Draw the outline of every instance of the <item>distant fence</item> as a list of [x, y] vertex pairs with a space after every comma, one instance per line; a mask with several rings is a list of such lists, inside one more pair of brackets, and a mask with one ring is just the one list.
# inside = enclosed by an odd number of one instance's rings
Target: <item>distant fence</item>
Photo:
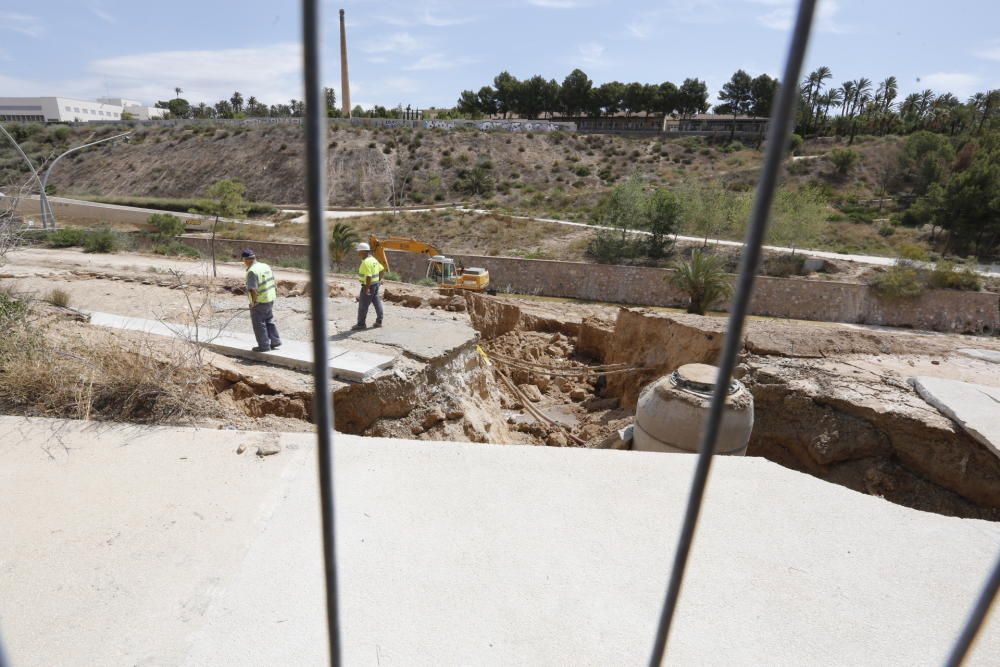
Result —
[[[808, 320], [881, 325], [960, 333], [1000, 333], [1000, 295], [988, 292], [963, 292], [951, 290], [931, 290], [913, 299], [886, 299], [868, 285], [815, 280], [789, 279], [759, 276], [750, 309], [752, 315]], [[667, 280], [672, 273], [669, 269], [471, 255], [450, 255], [465, 267], [481, 267], [489, 270], [493, 289], [515, 293], [644, 306], [681, 307], [687, 305], [684, 295]], [[243, 246], [251, 246], [263, 260], [301, 260], [307, 258], [307, 245], [297, 244], [224, 240], [216, 239], [217, 252], [224, 257], [237, 258]], [[428, 258], [418, 254], [389, 251], [388, 257], [392, 270], [411, 281], [424, 277]], [[209, 239], [184, 236], [181, 241], [204, 252], [208, 251]]]

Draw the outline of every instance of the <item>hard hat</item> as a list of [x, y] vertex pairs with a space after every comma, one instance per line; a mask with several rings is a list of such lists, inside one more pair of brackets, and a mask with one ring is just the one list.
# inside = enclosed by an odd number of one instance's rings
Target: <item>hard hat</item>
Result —
[[255, 258], [255, 253], [252, 249], [248, 248], [247, 248], [243, 250], [241, 254], [243, 259], [244, 258]]
[[361, 251], [370, 251], [370, 247], [368, 243], [363, 242], [359, 243], [358, 243], [356, 247], [356, 251], [360, 252]]

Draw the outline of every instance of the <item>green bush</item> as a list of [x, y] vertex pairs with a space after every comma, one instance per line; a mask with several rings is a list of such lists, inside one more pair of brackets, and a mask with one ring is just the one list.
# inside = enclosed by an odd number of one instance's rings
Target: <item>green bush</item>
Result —
[[835, 168], [837, 173], [842, 176], [846, 176], [858, 161], [858, 154], [854, 151], [850, 149], [845, 149], [837, 148], [830, 152], [829, 157]]
[[763, 267], [763, 273], [768, 276], [775, 277], [784, 277], [802, 275], [804, 272], [804, 266], [806, 258], [804, 255], [786, 254], [768, 257], [764, 262]]
[[120, 236], [108, 228], [89, 232], [84, 239], [83, 244], [84, 252], [89, 253], [113, 253], [121, 248]]
[[155, 227], [159, 236], [165, 239], [176, 237], [184, 233], [186, 227], [182, 219], [170, 214], [153, 214], [148, 218], [148, 223]]
[[795, 133], [791, 135], [789, 146], [789, 152], [792, 154], [798, 154], [798, 152], [804, 142], [803, 137]]
[[197, 249], [175, 240], [167, 240], [153, 245], [152, 252], [156, 254], [168, 256], [178, 256], [196, 258], [200, 258], [201, 254]]
[[982, 286], [982, 279], [972, 266], [968, 265], [959, 268], [952, 262], [943, 259], [937, 263], [929, 278], [929, 286], [936, 289], [949, 289], [969, 291], [979, 291]]
[[922, 294], [925, 288], [922, 273], [918, 268], [906, 262], [895, 264], [884, 272], [876, 275], [870, 282], [871, 287], [883, 296], [891, 298], [914, 298]]
[[878, 234], [883, 237], [889, 237], [895, 234], [896, 228], [890, 223], [884, 223], [879, 226], [878, 230]]
[[383, 279], [388, 280], [396, 281], [398, 282], [402, 280], [400, 274], [394, 271], [389, 270], [384, 274]]
[[48, 247], [57, 248], [73, 247], [82, 245], [87, 234], [86, 230], [74, 228], [62, 228], [49, 233], [45, 239], [45, 243]]
[[438, 284], [434, 280], [430, 278], [424, 277], [416, 281], [417, 285], [429, 287], [434, 287]]

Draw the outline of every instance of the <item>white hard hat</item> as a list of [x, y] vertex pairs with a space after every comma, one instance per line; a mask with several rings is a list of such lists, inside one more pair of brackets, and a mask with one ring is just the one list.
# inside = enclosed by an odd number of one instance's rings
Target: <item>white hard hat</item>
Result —
[[370, 251], [370, 247], [368, 243], [362, 242], [357, 244], [356, 251], [360, 252], [361, 251]]

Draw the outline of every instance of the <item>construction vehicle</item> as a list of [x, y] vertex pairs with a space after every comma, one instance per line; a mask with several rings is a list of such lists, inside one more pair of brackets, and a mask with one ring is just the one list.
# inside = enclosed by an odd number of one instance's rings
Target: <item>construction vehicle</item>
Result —
[[492, 292], [488, 288], [490, 280], [488, 271], [484, 268], [456, 266], [454, 260], [443, 255], [438, 248], [428, 243], [409, 238], [391, 237], [380, 239], [373, 235], [369, 235], [369, 244], [373, 256], [389, 271], [390, 265], [386, 255], [386, 250], [395, 250], [422, 254], [428, 257], [425, 277], [434, 281], [440, 289], [457, 289], [481, 292]]

